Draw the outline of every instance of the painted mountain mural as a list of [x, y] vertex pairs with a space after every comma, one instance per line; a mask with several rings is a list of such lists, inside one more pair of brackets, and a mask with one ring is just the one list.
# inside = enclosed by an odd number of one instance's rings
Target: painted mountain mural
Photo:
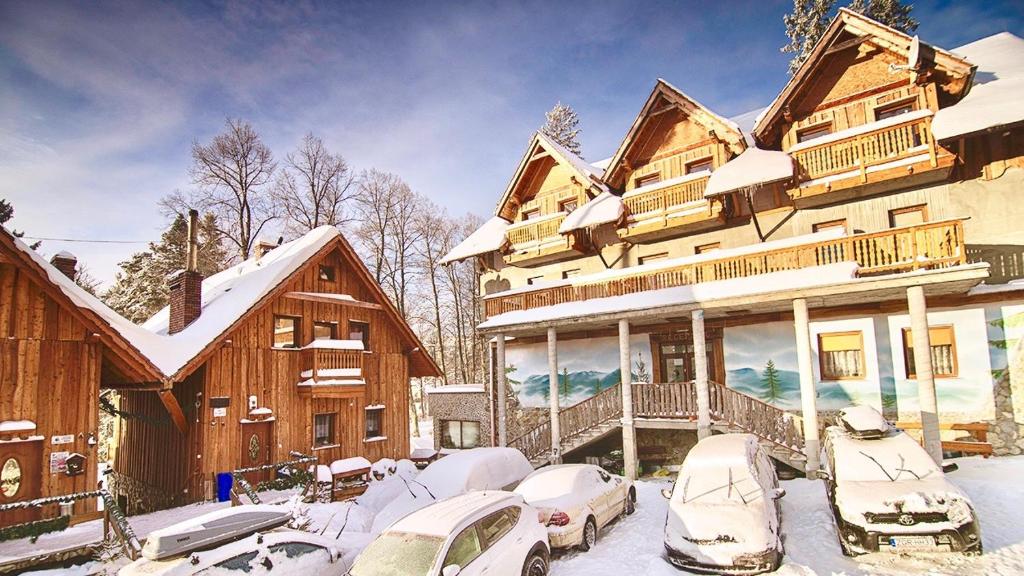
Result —
[[[568, 406], [579, 402], [621, 382], [620, 370], [616, 369], [610, 372], [603, 372], [590, 370], [564, 373], [559, 374], [559, 401], [562, 406]], [[535, 407], [547, 406], [549, 402], [549, 376], [545, 374], [534, 374], [529, 376], [519, 385], [515, 387], [519, 400], [524, 406]]]
[[790, 410], [800, 409], [800, 393], [799, 376], [798, 372], [775, 368], [777, 384], [771, 387], [763, 372], [750, 368], [741, 368], [727, 371], [727, 383], [728, 387], [783, 409]]

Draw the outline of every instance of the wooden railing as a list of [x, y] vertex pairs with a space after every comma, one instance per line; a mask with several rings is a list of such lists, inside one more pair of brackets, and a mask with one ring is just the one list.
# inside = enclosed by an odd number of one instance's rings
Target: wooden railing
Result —
[[550, 214], [561, 210], [561, 204], [567, 201], [575, 199], [580, 207], [587, 200], [586, 195], [583, 190], [583, 187], [575, 184], [568, 184], [557, 188], [543, 191], [538, 193], [536, 197], [523, 203], [518, 210], [521, 213], [537, 210], [542, 214]]
[[697, 419], [696, 390], [694, 381], [687, 382], [676, 382], [660, 384], [633, 384], [631, 389], [632, 393], [634, 415], [638, 417]]
[[604, 422], [621, 416], [622, 411], [621, 384], [616, 384], [583, 401], [559, 411], [560, 435], [563, 440], [569, 440]]
[[550, 420], [545, 420], [540, 424], [508, 442], [506, 446], [518, 449], [527, 459], [532, 460], [551, 452], [551, 427]]
[[924, 153], [929, 153], [932, 166], [936, 165], [936, 145], [931, 133], [931, 116], [915, 118], [875, 131], [794, 151], [790, 154], [797, 164], [802, 179], [809, 180], [857, 170], [863, 183], [867, 181], [867, 167], [902, 159]]
[[704, 193], [710, 176], [706, 176], [626, 197], [622, 200], [631, 215], [635, 215], [655, 212], [666, 212], [669, 208], [690, 203], [705, 202]]
[[301, 352], [301, 368], [303, 372], [311, 370], [314, 382], [319, 380], [318, 374], [319, 370], [342, 369], [357, 369], [363, 374], [363, 352], [358, 350], [342, 350], [323, 348], [307, 348]]
[[712, 420], [723, 421], [785, 449], [796, 452], [802, 452], [804, 445], [802, 433], [796, 417], [776, 407], [717, 383], [710, 383], [709, 389]]
[[514, 248], [525, 244], [538, 243], [546, 239], [552, 238], [556, 239], [561, 238], [558, 230], [565, 218], [565, 213], [554, 218], [547, 218], [534, 223], [528, 221], [512, 225], [506, 230], [507, 238]]
[[856, 262], [860, 267], [858, 273], [863, 276], [915, 270], [921, 268], [939, 268], [966, 263], [962, 220], [947, 220], [865, 234], [860, 234], [791, 247], [684, 264], [674, 267], [625, 274], [612, 279], [587, 282], [584, 277], [570, 284], [534, 290], [503, 296], [499, 293], [485, 298], [485, 312], [488, 317], [513, 311], [661, 289], [845, 262]]

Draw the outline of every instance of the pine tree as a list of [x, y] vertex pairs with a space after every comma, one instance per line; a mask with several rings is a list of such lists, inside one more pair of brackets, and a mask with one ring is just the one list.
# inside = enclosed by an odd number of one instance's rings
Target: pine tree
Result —
[[[784, 16], [789, 43], [782, 48], [782, 52], [796, 54], [789, 64], [790, 74], [794, 73], [807, 58], [828, 27], [830, 21], [834, 14], [835, 0], [794, 0], [793, 12]], [[913, 4], [904, 5], [898, 0], [854, 0], [847, 6], [852, 11], [862, 14], [880, 23], [909, 34], [915, 32], [919, 23], [910, 16]]]
[[764, 396], [767, 401], [773, 403], [781, 399], [782, 394], [778, 372], [774, 364], [773, 360], [769, 359], [762, 375], [762, 383], [766, 388]]
[[569, 376], [568, 372], [567, 367], [563, 367], [562, 382], [562, 389], [561, 396], [564, 398], [568, 398], [569, 394]]
[[638, 352], [638, 359], [634, 364], [636, 371], [636, 373], [634, 381], [640, 383], [650, 383], [650, 378], [642, 352]]
[[[0, 198], [0, 225], [4, 225], [14, 217], [14, 206], [5, 199]], [[9, 230], [14, 237], [19, 238], [24, 237], [24, 232], [13, 230]], [[36, 242], [30, 245], [33, 250], [38, 249], [42, 242]]]
[[[104, 296], [105, 302], [112, 308], [133, 322], [143, 322], [168, 304], [167, 278], [185, 266], [187, 255], [187, 223], [182, 215], [177, 215], [167, 230], [163, 233], [159, 242], [150, 242], [148, 250], [133, 254], [128, 260], [120, 263], [121, 270], [116, 274], [114, 283]], [[212, 214], [206, 214], [201, 221], [199, 228], [199, 271], [205, 278], [225, 268], [228, 257], [217, 231], [216, 220]]]
[[578, 127], [579, 121], [577, 114], [571, 106], [564, 105], [559, 101], [546, 115], [546, 122], [539, 131], [575, 154], [582, 158], [579, 136], [581, 131]]

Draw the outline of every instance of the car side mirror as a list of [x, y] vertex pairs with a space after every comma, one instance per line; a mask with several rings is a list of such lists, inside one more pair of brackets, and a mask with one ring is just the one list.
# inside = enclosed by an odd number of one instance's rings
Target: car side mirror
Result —
[[950, 473], [958, 470], [959, 468], [957, 463], [942, 463], [942, 471], [945, 473]]
[[783, 498], [786, 494], [786, 490], [782, 488], [774, 488], [770, 493], [770, 495], [773, 500]]
[[833, 478], [830, 472], [823, 470], [819, 470], [815, 472], [815, 476], [819, 479], [828, 481], [832, 481]]
[[461, 572], [461, 568], [458, 564], [453, 564], [444, 567], [442, 571], [442, 576], [457, 576]]
[[662, 489], [661, 492], [662, 496], [666, 499], [671, 499], [672, 493], [672, 491], [668, 489]]

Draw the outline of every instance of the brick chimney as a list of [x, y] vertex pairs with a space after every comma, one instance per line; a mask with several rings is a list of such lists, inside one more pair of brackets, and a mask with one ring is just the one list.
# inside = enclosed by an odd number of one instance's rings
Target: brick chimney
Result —
[[256, 243], [255, 250], [255, 254], [257, 262], [258, 262], [268, 253], [278, 246], [281, 243], [276, 244], [267, 240], [260, 240]]
[[66, 251], [62, 251], [51, 258], [50, 263], [67, 277], [73, 280], [76, 276], [77, 258], [72, 254]]
[[179, 332], [196, 320], [202, 313], [202, 276], [198, 271], [198, 245], [197, 241], [198, 225], [198, 212], [190, 209], [188, 225], [188, 247], [186, 268], [174, 274], [168, 279], [170, 307], [168, 333], [173, 334]]

